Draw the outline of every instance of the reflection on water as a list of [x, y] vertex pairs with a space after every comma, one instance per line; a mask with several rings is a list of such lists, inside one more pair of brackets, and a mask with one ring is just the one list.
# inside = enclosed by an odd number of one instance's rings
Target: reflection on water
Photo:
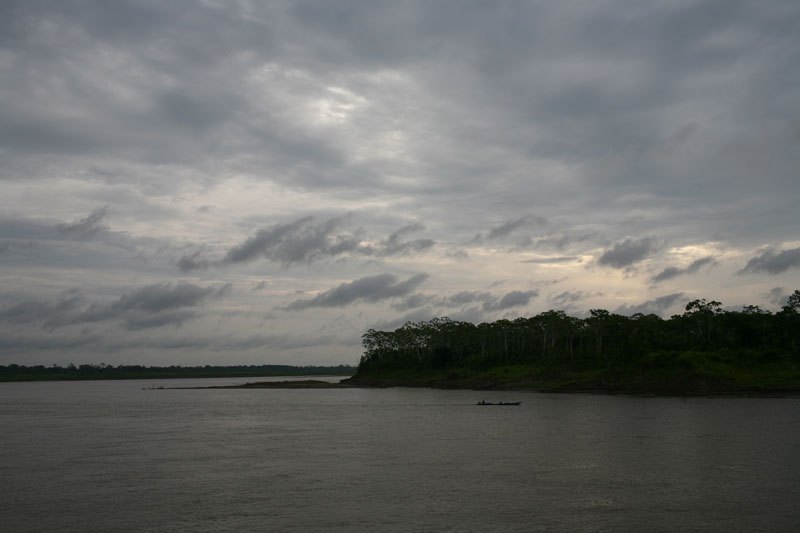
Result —
[[[800, 401], [793, 399], [688, 399], [400, 389], [289, 389], [143, 390], [151, 381], [0, 383], [0, 477], [0, 515], [13, 531], [69, 530], [160, 531], [362, 531], [703, 530], [790, 530], [800, 523]], [[238, 380], [159, 380], [163, 387], [228, 384]], [[519, 407], [476, 407], [479, 401], [523, 401]]]

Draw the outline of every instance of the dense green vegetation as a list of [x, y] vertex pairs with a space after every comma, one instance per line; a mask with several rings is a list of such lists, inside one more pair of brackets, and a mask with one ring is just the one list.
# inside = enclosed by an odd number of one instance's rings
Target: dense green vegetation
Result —
[[654, 315], [623, 316], [594, 308], [585, 319], [568, 316], [565, 312], [551, 310], [532, 317], [476, 324], [437, 318], [427, 322], [409, 323], [393, 331], [368, 330], [362, 337], [364, 353], [352, 382], [371, 385], [417, 385], [467, 387], [525, 387], [554, 390], [602, 390], [654, 392], [714, 392], [800, 390], [800, 291], [795, 291], [781, 311], [772, 313], [755, 306], [746, 306], [740, 311], [724, 311], [720, 302], [701, 299], [687, 303], [684, 313], [667, 319]]
[[48, 367], [40, 365], [34, 366], [25, 366], [13, 364], [6, 366], [0, 366], [0, 381], [79, 380], [108, 379], [149, 379], [172, 378], [241, 377], [287, 376], [302, 375], [352, 375], [355, 369], [348, 365], [330, 366], [253, 365], [245, 366], [172, 366], [166, 367], [131, 365], [121, 365], [117, 366], [84, 364], [77, 366], [71, 364], [66, 367], [54, 366]]

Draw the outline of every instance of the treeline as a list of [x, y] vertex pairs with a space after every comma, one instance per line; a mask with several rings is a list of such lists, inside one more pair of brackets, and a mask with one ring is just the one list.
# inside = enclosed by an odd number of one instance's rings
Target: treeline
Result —
[[185, 366], [175, 365], [166, 367], [133, 365], [82, 364], [77, 366], [73, 364], [63, 367], [55, 365], [51, 366], [36, 365], [30, 366], [13, 364], [6, 366], [0, 365], [0, 381], [76, 380], [109, 379], [149, 379], [172, 378], [243, 377], [291, 376], [300, 375], [351, 375], [356, 370], [350, 365], [327, 366], [256, 365], [220, 366]]
[[795, 291], [780, 312], [773, 313], [751, 305], [739, 311], [725, 311], [720, 302], [701, 299], [687, 303], [684, 313], [665, 319], [653, 314], [618, 315], [602, 309], [592, 309], [586, 318], [571, 317], [563, 311], [550, 310], [535, 316], [477, 324], [441, 318], [415, 323], [410, 322], [393, 331], [368, 330], [362, 337], [363, 352], [357, 375], [364, 376], [395, 371], [437, 371], [447, 369], [465, 369], [484, 370], [495, 366], [530, 365], [566, 370], [599, 369], [619, 371], [649, 365], [668, 364], [677, 360], [702, 359], [698, 354], [712, 354], [716, 361], [735, 362], [738, 366], [774, 361], [800, 361], [800, 291]]

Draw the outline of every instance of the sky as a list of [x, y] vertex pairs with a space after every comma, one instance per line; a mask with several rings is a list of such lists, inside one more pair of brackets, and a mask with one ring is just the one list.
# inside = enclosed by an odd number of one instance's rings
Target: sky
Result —
[[356, 1], [6, 0], [0, 4], [0, 364], [272, 364], [317, 365], [358, 364], [362, 333], [442, 316], [475, 323], [529, 316], [554, 308], [582, 318], [592, 309], [673, 316], [697, 298], [718, 300], [729, 310], [752, 304], [774, 313], [800, 284], [800, 7], [796, 0]]

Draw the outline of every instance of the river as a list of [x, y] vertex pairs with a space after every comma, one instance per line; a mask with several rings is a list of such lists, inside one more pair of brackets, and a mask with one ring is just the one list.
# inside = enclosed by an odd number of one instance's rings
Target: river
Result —
[[[402, 389], [275, 389], [145, 390], [153, 381], [0, 383], [0, 514], [3, 531], [503, 531], [797, 531], [800, 522], [800, 400], [789, 398], [680, 398]], [[249, 380], [160, 380], [156, 385], [171, 386], [226, 384]], [[477, 400], [522, 402], [521, 406], [475, 406]]]

